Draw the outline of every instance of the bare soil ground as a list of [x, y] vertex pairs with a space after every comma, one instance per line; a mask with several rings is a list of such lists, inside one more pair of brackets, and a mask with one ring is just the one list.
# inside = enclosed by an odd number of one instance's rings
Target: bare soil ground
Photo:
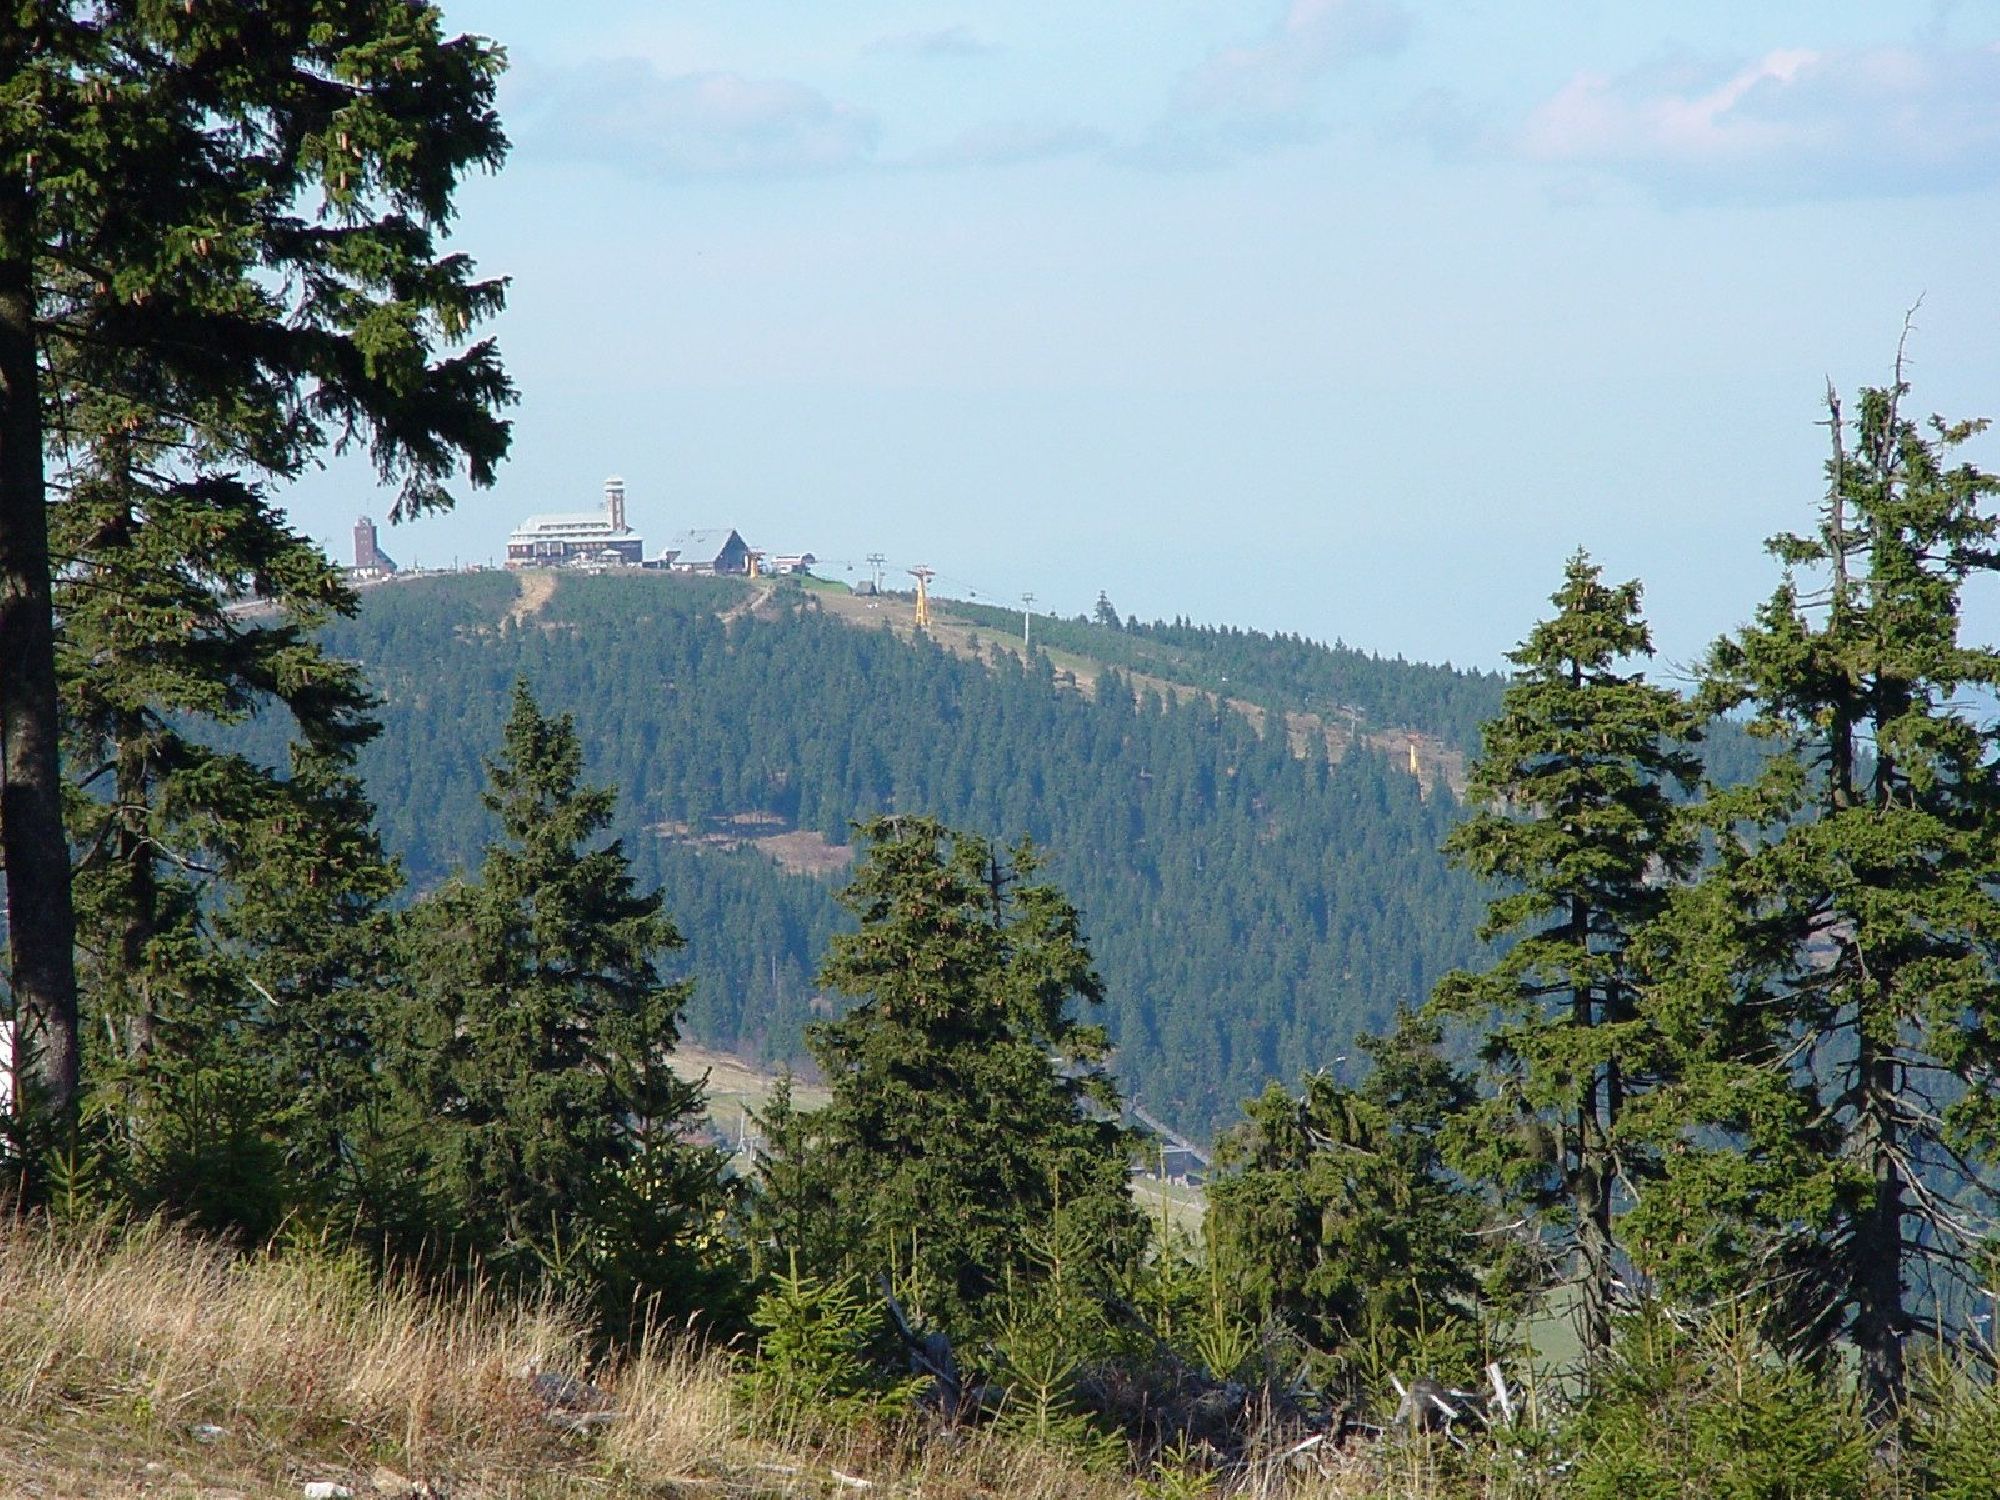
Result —
[[852, 846], [832, 844], [816, 831], [793, 831], [749, 840], [752, 846], [769, 857], [788, 873], [824, 876], [844, 871], [851, 863], [855, 853]]
[[521, 569], [516, 573], [519, 593], [508, 613], [509, 620], [518, 627], [543, 610], [555, 594], [557, 579], [554, 571], [545, 569]]
[[722, 826], [697, 832], [688, 823], [668, 820], [652, 825], [652, 831], [668, 840], [719, 852], [749, 849], [764, 855], [788, 873], [822, 878], [846, 870], [855, 854], [851, 846], [831, 843], [815, 830], [789, 830], [780, 816], [766, 813], [743, 813], [720, 820]]

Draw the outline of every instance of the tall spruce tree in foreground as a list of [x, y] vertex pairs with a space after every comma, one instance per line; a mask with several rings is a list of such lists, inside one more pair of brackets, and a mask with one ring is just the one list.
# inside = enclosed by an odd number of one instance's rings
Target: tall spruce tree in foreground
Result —
[[1055, 887], [1032, 880], [1040, 862], [1026, 844], [1002, 858], [985, 839], [920, 817], [877, 818], [859, 828], [869, 846], [841, 902], [859, 921], [858, 931], [835, 937], [821, 983], [860, 1002], [843, 1018], [814, 1026], [807, 1041], [833, 1092], [830, 1104], [793, 1122], [793, 1148], [811, 1153], [813, 1170], [767, 1175], [765, 1193], [813, 1192], [814, 1204], [767, 1206], [766, 1223], [813, 1222], [821, 1186], [830, 1186], [837, 1224], [819, 1229], [822, 1273], [897, 1274], [924, 1316], [961, 1335], [995, 1326], [995, 1297], [1033, 1282], [1047, 1269], [1036, 1252], [1058, 1234], [1066, 1247], [1087, 1246], [1085, 1261], [1064, 1268], [1081, 1295], [1102, 1294], [1141, 1252], [1145, 1228], [1126, 1188], [1133, 1141], [1121, 1124], [1117, 1090], [1102, 1065], [1106, 1039], [1070, 1012], [1103, 996], [1075, 910]]
[[1482, 809], [1455, 829], [1445, 848], [1463, 866], [1500, 886], [1480, 935], [1510, 943], [1489, 970], [1453, 972], [1436, 988], [1433, 1013], [1485, 1026], [1482, 1054], [1490, 1086], [1486, 1100], [1460, 1119], [1455, 1154], [1461, 1168], [1526, 1204], [1573, 1259], [1583, 1348], [1593, 1355], [1609, 1348], [1616, 1246], [1613, 1219], [1622, 1183], [1649, 1169], [1623, 1121], [1630, 1096], [1648, 1082], [1631, 950], [1635, 935], [1661, 911], [1668, 883], [1693, 865], [1697, 846], [1676, 813], [1671, 793], [1694, 787], [1699, 764], [1686, 745], [1695, 727], [1685, 702], [1626, 665], [1652, 652], [1636, 582], [1610, 586], [1581, 551], [1568, 564], [1554, 614], [1509, 655], [1517, 669], [1498, 718], [1486, 724], [1467, 799]]
[[[488, 846], [477, 879], [453, 881], [418, 903], [409, 916], [407, 1034], [391, 1063], [409, 1089], [408, 1141], [422, 1172], [430, 1207], [463, 1248], [503, 1275], [528, 1277], [604, 1257], [619, 1299], [660, 1297], [659, 1312], [685, 1315], [701, 1304], [699, 1249], [724, 1198], [719, 1158], [684, 1139], [701, 1108], [701, 1091], [666, 1067], [691, 987], [661, 981], [656, 960], [681, 942], [656, 893], [636, 891], [620, 841], [592, 847], [613, 815], [614, 790], [583, 785], [581, 748], [570, 716], [543, 716], [525, 685], [517, 685], [501, 749], [489, 765], [488, 806], [501, 820], [502, 837]], [[640, 1229], [647, 1243], [618, 1243], [598, 1231]]]
[[1907, 1383], [1905, 1341], [1928, 1327], [1963, 1329], [1988, 1267], [2000, 1126], [2000, 775], [1985, 694], [2000, 684], [2000, 653], [1959, 639], [1965, 587], [2000, 562], [1990, 502], [2000, 481], [1951, 455], [1983, 425], [1908, 419], [1900, 374], [1892, 388], [1865, 391], [1851, 425], [1831, 392], [1828, 497], [1815, 533], [1772, 541], [1787, 576], [1750, 626], [1713, 646], [1703, 672], [1707, 707], [1744, 710], [1775, 750], [1759, 780], [1711, 794], [1705, 816], [1718, 845], [1711, 872], [1676, 899], [1662, 931], [1648, 1013], [1679, 1049], [1684, 1076], [1648, 1104], [1672, 1170], [1632, 1217], [1633, 1232], [1672, 1289], [1721, 1296], [1752, 1284], [1777, 1301], [1789, 1333], [1814, 1350], [1851, 1340], [1869, 1413], [1880, 1422], [1898, 1411]]
[[[382, 906], [398, 883], [370, 828], [372, 813], [352, 775], [353, 752], [375, 729], [358, 666], [329, 657], [310, 631], [353, 602], [333, 563], [242, 482], [218, 477], [168, 486], [139, 477], [162, 446], [132, 434], [83, 449], [52, 523], [66, 565], [57, 583], [65, 754], [77, 791], [69, 808], [90, 1083], [90, 1136], [141, 1203], [161, 1203], [209, 1222], [231, 1219], [201, 1122], [175, 1118], [190, 1089], [246, 1124], [259, 1114], [303, 1176], [329, 1186], [342, 1170], [339, 1121], [367, 1089], [367, 998], [387, 932]], [[285, 765], [268, 766], [215, 745], [218, 730], [266, 709], [285, 714], [295, 735]], [[258, 1193], [265, 1210], [235, 1225], [254, 1234], [270, 1219], [269, 1193]], [[246, 613], [226, 601], [247, 596], [272, 601], [272, 609]], [[189, 1187], [204, 1195], [201, 1207], [180, 1196]]]
[[[137, 554], [156, 558], [190, 515], [206, 512], [216, 537], [239, 536], [260, 500], [257, 480], [295, 477], [325, 448], [365, 445], [382, 480], [399, 485], [398, 517], [451, 503], [443, 482], [462, 463], [484, 485], [507, 444], [507, 427], [493, 414], [512, 394], [490, 343], [463, 343], [472, 325], [499, 308], [502, 289], [438, 246], [462, 174], [499, 161], [505, 144], [491, 107], [499, 54], [484, 42], [446, 39], [432, 4], [281, 0], [255, 6], [59, 0], [10, 7], [0, 22], [0, 658], [1, 850], [7, 886], [11, 1000], [22, 1030], [17, 1108], [61, 1129], [78, 1100], [78, 1037], [70, 864], [63, 831], [51, 577], [163, 520]], [[51, 552], [48, 501], [70, 504], [69, 481], [82, 472], [98, 487], [105, 528], [62, 527], [69, 553]], [[180, 628], [204, 631], [199, 611]]]

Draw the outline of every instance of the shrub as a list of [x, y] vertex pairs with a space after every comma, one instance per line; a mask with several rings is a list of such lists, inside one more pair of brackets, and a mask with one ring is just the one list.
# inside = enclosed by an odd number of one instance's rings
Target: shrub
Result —
[[774, 1277], [771, 1288], [758, 1298], [750, 1318], [760, 1334], [758, 1352], [743, 1381], [745, 1394], [767, 1418], [782, 1427], [803, 1424], [849, 1425], [874, 1416], [894, 1415], [909, 1408], [917, 1383], [886, 1377], [877, 1353], [888, 1334], [881, 1305], [859, 1296], [853, 1277], [823, 1280], [799, 1272], [794, 1256], [787, 1272]]
[[1940, 1354], [1926, 1362], [1918, 1379], [1911, 1438], [1912, 1459], [1922, 1493], [1929, 1500], [1983, 1500], [2000, 1494], [2000, 1395], [1990, 1375], [1974, 1375], [1972, 1360], [1952, 1360]]
[[1689, 1330], [1652, 1308], [1629, 1320], [1613, 1353], [1602, 1362], [1574, 1430], [1579, 1448], [1572, 1491], [1583, 1500], [1673, 1500], [1694, 1493], [1722, 1500], [1861, 1500], [1879, 1491], [1873, 1436], [1854, 1394], [1823, 1372], [1787, 1357], [1740, 1320]]

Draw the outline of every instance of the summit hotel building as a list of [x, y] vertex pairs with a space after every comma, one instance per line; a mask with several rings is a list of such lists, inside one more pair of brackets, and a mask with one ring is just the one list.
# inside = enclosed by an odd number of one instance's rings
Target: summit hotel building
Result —
[[570, 564], [641, 565], [643, 539], [626, 522], [624, 480], [615, 476], [605, 480], [603, 508], [596, 512], [533, 514], [508, 538], [506, 562], [509, 567], [533, 567]]

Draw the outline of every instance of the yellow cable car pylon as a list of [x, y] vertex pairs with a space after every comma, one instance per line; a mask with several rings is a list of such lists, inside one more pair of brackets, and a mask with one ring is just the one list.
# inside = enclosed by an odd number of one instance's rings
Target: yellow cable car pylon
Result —
[[931, 625], [927, 587], [930, 580], [936, 576], [934, 570], [922, 565], [907, 570], [916, 582], [914, 624], [916, 629], [928, 632]]

